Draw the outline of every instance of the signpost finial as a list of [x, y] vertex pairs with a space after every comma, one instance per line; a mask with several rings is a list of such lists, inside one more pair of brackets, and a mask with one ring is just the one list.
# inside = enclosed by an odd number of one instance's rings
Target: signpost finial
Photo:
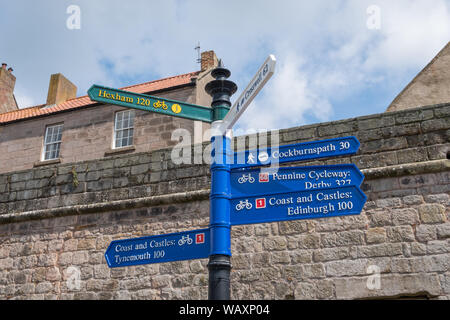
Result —
[[206, 84], [205, 89], [206, 92], [214, 98], [211, 104], [213, 111], [213, 121], [222, 120], [226, 115], [231, 107], [230, 96], [234, 94], [237, 90], [237, 85], [233, 82], [226, 79], [230, 77], [231, 73], [228, 69], [224, 68], [222, 60], [220, 58], [218, 67], [217, 67], [211, 71], [211, 76], [215, 79]]

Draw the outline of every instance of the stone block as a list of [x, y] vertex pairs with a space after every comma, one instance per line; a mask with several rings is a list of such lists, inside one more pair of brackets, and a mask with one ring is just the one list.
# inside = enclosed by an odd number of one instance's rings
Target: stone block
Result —
[[33, 172], [31, 171], [25, 171], [27, 172], [16, 173], [12, 174], [11, 177], [10, 182], [15, 183], [15, 182], [26, 181], [33, 179]]
[[152, 277], [151, 282], [152, 289], [153, 288], [160, 288], [165, 287], [170, 285], [170, 282], [171, 276], [167, 275], [159, 275]]
[[38, 260], [37, 266], [52, 266], [56, 265], [58, 258], [58, 257], [57, 253], [50, 253], [46, 254], [42, 254], [37, 256]]
[[447, 155], [450, 150], [450, 148], [448, 144], [440, 144], [442, 145], [438, 145], [428, 146], [427, 148], [428, 156], [429, 160], [436, 160], [443, 159], [447, 159]]
[[291, 262], [290, 256], [288, 252], [286, 251], [277, 251], [271, 253], [271, 263], [274, 264], [287, 264]]
[[438, 225], [436, 229], [437, 231], [437, 235], [438, 239], [445, 239], [450, 238], [450, 224], [448, 221], [447, 223], [440, 225]]
[[131, 169], [131, 175], [137, 175], [145, 173], [147, 173], [149, 169], [149, 164], [139, 164], [141, 165], [132, 166]]
[[402, 250], [402, 245], [399, 243], [392, 244], [388, 243], [384, 243], [386, 244], [379, 244], [367, 246], [361, 246], [357, 247], [357, 253], [358, 257], [366, 258], [373, 257], [385, 257], [398, 255], [402, 255], [403, 251]]
[[434, 225], [423, 225], [423, 224], [416, 227], [416, 239], [420, 242], [425, 242], [435, 240], [437, 239], [437, 227]]
[[449, 252], [444, 254], [425, 256], [423, 258], [424, 264], [424, 268], [425, 272], [431, 273], [432, 272], [448, 272], [450, 269], [450, 256]]
[[80, 250], [88, 250], [95, 249], [96, 247], [96, 239], [79, 239], [77, 245], [77, 249]]
[[305, 234], [307, 235], [302, 235], [298, 236], [298, 248], [303, 249], [308, 249], [319, 248], [320, 246], [320, 235], [318, 234]]
[[279, 222], [279, 230], [280, 234], [297, 234], [307, 232], [310, 228], [311, 222], [309, 221], [296, 220], [294, 221], [283, 221]]
[[316, 262], [322, 262], [345, 259], [349, 257], [349, 248], [347, 247], [340, 247], [336, 248], [323, 248], [325, 249], [314, 250], [313, 255], [313, 260]]
[[416, 258], [417, 257], [412, 258], [408, 258], [396, 257], [392, 259], [391, 264], [392, 272], [395, 273], [417, 273], [424, 272], [424, 264], [423, 259], [422, 257]]
[[446, 294], [450, 295], [450, 272], [447, 272], [447, 273], [440, 275], [440, 282], [443, 290]]
[[297, 284], [297, 285], [294, 292], [294, 296], [296, 300], [312, 300], [316, 299], [316, 287], [313, 283], [305, 282], [301, 282]]
[[[291, 260], [293, 264], [302, 263], [310, 263], [313, 261], [312, 258], [313, 253], [311, 251], [307, 250], [296, 250], [291, 252], [290, 251]], [[317, 261], [319, 260], [314, 260]]]
[[282, 133], [282, 137], [284, 142], [290, 142], [292, 143], [293, 141], [311, 139], [315, 137], [316, 137], [316, 132], [317, 128], [314, 126], [315, 127], [305, 128], [304, 127], [284, 132]]
[[407, 176], [399, 178], [401, 188], [416, 188], [427, 185], [434, 185], [437, 183], [435, 174], [425, 174], [421, 175]]
[[400, 198], [388, 198], [384, 199], [381, 199], [376, 201], [377, 206], [381, 208], [394, 208], [399, 207], [403, 204], [402, 203]]
[[58, 268], [54, 266], [49, 268], [48, 267], [46, 274], [46, 280], [49, 281], [53, 282], [56, 281], [60, 281], [61, 279], [61, 274]]
[[375, 227], [377, 228], [371, 228], [369, 229], [365, 232], [366, 236], [366, 240], [367, 244], [380, 243], [382, 243], [386, 241], [386, 232], [385, 228], [379, 227]]
[[302, 265], [302, 278], [305, 279], [311, 279], [324, 278], [325, 276], [325, 272], [324, 265], [321, 263], [315, 263], [313, 264], [306, 264]]
[[[444, 194], [435, 194], [425, 195], [424, 198], [427, 203], [438, 203], [444, 205], [444, 206], [449, 205], [450, 205], [450, 197], [448, 194], [442, 193]], [[446, 181], [450, 181], [450, 179], [446, 179]]]
[[426, 250], [427, 250], [426, 244], [419, 243], [415, 242], [417, 243], [411, 243], [410, 247], [411, 249], [411, 254], [413, 255], [417, 255], [421, 256], [426, 254]]
[[387, 238], [389, 242], [410, 242], [415, 241], [415, 239], [414, 232], [412, 227], [408, 225], [403, 226], [387, 227]]
[[366, 267], [367, 261], [364, 259], [359, 259], [357, 260], [351, 260], [331, 261], [324, 264], [326, 276], [335, 277], [351, 276], [360, 275], [364, 275], [366, 272]]
[[430, 224], [443, 223], [445, 222], [447, 218], [445, 212], [445, 208], [443, 205], [439, 204], [424, 204], [420, 206], [419, 205], [418, 210], [421, 222], [423, 223]]
[[357, 127], [357, 122], [354, 120], [344, 120], [342, 121], [336, 121], [328, 124], [324, 126], [319, 126], [317, 129], [319, 137], [334, 135], [351, 132], [355, 131]]
[[389, 116], [385, 115], [380, 117], [379, 115], [370, 115], [370, 116], [358, 118], [357, 123], [358, 121], [358, 126], [359, 130], [365, 130], [384, 127], [389, 127], [394, 125], [395, 123], [395, 119], [394, 117], [389, 115]]
[[438, 131], [436, 130], [448, 129], [450, 126], [450, 119], [448, 118], [441, 118], [437, 119], [433, 119], [421, 122], [421, 127], [423, 132]]
[[405, 137], [398, 137], [394, 138], [382, 139], [382, 144], [380, 148], [376, 151], [381, 151], [400, 150], [406, 148], [408, 145], [407, 141]]
[[410, 149], [401, 150], [397, 151], [397, 155], [398, 163], [401, 164], [416, 162], [421, 162], [426, 161], [428, 160], [428, 156], [426, 150], [426, 148], [408, 148]]
[[413, 205], [422, 204], [424, 201], [423, 196], [419, 195], [409, 195], [404, 197], [403, 196], [402, 200], [404, 204], [410, 206], [408, 205]]
[[426, 246], [427, 248], [427, 254], [438, 254], [450, 252], [450, 249], [449, 242], [444, 240], [436, 240], [432, 241], [429, 241]]
[[400, 209], [394, 209], [391, 214], [392, 218], [393, 225], [414, 225], [419, 223], [419, 216], [417, 210], [413, 208], [404, 208]]
[[48, 282], [40, 282], [36, 284], [35, 291], [37, 293], [49, 293], [54, 291], [54, 287], [52, 283]]
[[[200, 273], [204, 271], [205, 269], [203, 265], [200, 260], [195, 260], [190, 263], [190, 271], [194, 273]], [[235, 260], [236, 256], [234, 254], [233, 259], [233, 269], [235, 266]], [[246, 263], [248, 267], [248, 258], [246, 258]], [[244, 255], [241, 256], [245, 257]], [[238, 268], [237, 265], [236, 268]]]
[[[382, 297], [410, 296], [425, 293], [431, 295], [440, 295], [440, 285], [438, 276], [434, 274], [419, 273], [417, 274], [404, 274], [380, 275], [380, 286], [378, 290], [372, 286], [368, 285], [368, 280], [371, 275], [360, 277], [347, 278], [334, 280], [336, 296], [337, 299], [358, 299]], [[372, 290], [368, 288], [373, 288]]]
[[273, 251], [286, 250], [287, 248], [287, 241], [285, 237], [277, 236], [271, 236], [273, 237], [268, 237], [264, 238], [263, 243], [264, 249], [269, 251]]
[[80, 265], [88, 263], [89, 259], [89, 253], [86, 251], [76, 251], [78, 252], [74, 252], [72, 256], [72, 263], [75, 265]]
[[365, 237], [364, 236], [364, 232], [360, 230], [352, 230], [350, 231], [346, 231], [338, 232], [336, 238], [336, 246], [359, 245], [364, 244]]

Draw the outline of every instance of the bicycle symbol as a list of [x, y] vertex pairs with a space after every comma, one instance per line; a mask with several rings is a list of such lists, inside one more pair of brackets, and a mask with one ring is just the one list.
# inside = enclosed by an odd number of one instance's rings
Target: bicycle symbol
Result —
[[165, 101], [162, 101], [162, 103], [159, 99], [157, 102], [153, 103], [153, 107], [156, 108], [161, 108], [165, 110], [169, 109], [168, 108], [168, 107], [165, 103]]
[[240, 184], [245, 183], [248, 181], [250, 183], [254, 183], [255, 181], [255, 177], [254, 179], [251, 175], [251, 173], [247, 173], [249, 174], [243, 174], [239, 179], [238, 177], [238, 181]]
[[193, 243], [193, 239], [188, 236], [190, 235], [185, 235], [187, 236], [182, 236], [182, 238], [178, 240], [178, 245], [181, 246], [187, 243], [189, 245], [191, 245]]
[[241, 210], [245, 208], [248, 210], [252, 208], [252, 204], [247, 200], [249, 199], [244, 200], [246, 201], [242, 200], [236, 205], [236, 210], [240, 211]]

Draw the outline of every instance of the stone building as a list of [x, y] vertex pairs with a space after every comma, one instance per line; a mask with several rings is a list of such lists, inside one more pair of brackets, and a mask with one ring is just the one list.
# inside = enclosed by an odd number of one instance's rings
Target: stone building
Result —
[[424, 69], [420, 71], [416, 77], [401, 91], [388, 107], [387, 111], [395, 111], [418, 107], [426, 105], [433, 105], [450, 101], [450, 42], [448, 42], [446, 46], [440, 51]]
[[[122, 153], [145, 152], [170, 146], [176, 142], [170, 140], [173, 129], [183, 128], [188, 130], [197, 142], [202, 142], [204, 132], [211, 127], [209, 123], [178, 118], [137, 110], [132, 110], [117, 106], [100, 104], [90, 100], [88, 96], [76, 97], [77, 87], [61, 74], [51, 75], [46, 104], [21, 109], [17, 109], [13, 93], [15, 81], [11, 67], [7, 72], [5, 63], [0, 70], [0, 150], [5, 151], [0, 153], [0, 173], [59, 163], [66, 163], [103, 158]], [[121, 89], [137, 93], [143, 93], [210, 107], [211, 98], [204, 90], [205, 84], [212, 79], [209, 74], [213, 67], [217, 66], [218, 60], [213, 50], [201, 54], [201, 70], [172, 77], [126, 87]]]
[[[362, 143], [358, 153], [352, 156], [298, 163], [297, 165], [355, 163], [366, 177], [361, 187], [368, 198], [361, 215], [237, 226], [232, 227], [232, 248], [231, 299], [391, 299], [396, 298], [450, 299], [450, 142], [450, 100], [441, 100], [435, 104], [336, 121], [280, 130], [280, 145], [354, 135]], [[22, 169], [4, 170], [0, 175], [0, 299], [206, 299], [208, 278], [207, 259], [194, 260], [109, 269], [104, 258], [105, 251], [112, 240], [206, 228], [209, 223], [210, 172], [207, 164], [191, 164], [175, 165], [171, 160], [171, 148], [162, 146], [159, 150], [138, 149], [131, 153], [93, 156], [87, 159], [70, 159], [42, 166], [24, 164]], [[8, 125], [1, 125], [0, 137], [7, 132]], [[44, 128], [42, 123], [40, 131], [41, 143]]]

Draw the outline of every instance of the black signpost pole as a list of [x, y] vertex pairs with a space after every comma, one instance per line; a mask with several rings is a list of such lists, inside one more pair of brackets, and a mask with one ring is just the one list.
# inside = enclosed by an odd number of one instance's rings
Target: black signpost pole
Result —
[[231, 73], [228, 69], [223, 68], [220, 60], [218, 67], [212, 70], [211, 74], [215, 79], [210, 82], [206, 85], [205, 89], [213, 98], [211, 106], [213, 110], [213, 120], [212, 127], [213, 131], [211, 140], [213, 148], [211, 166], [210, 222], [210, 228], [211, 246], [208, 266], [209, 272], [209, 281], [208, 300], [230, 300], [230, 295], [231, 247], [230, 234], [231, 230], [230, 219], [230, 200], [231, 196], [230, 179], [230, 160], [234, 156], [230, 147], [231, 139], [227, 135], [214, 130], [219, 128], [231, 105], [230, 96], [236, 92], [237, 88], [236, 84], [231, 81], [227, 80]]

